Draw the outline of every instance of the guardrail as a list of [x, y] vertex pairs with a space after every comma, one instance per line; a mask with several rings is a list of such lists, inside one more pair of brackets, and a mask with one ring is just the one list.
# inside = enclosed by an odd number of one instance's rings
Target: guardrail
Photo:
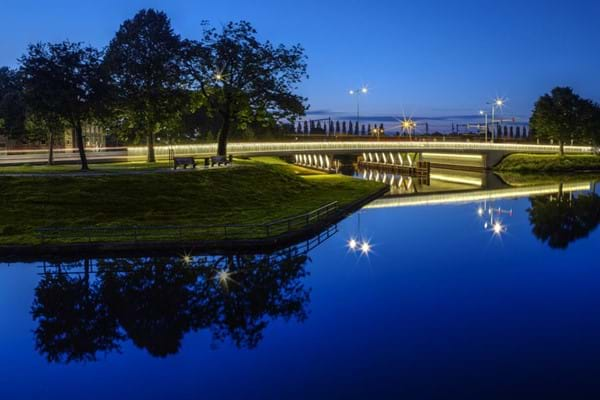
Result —
[[[549, 145], [506, 143], [434, 141], [372, 141], [311, 141], [251, 143], [228, 143], [228, 152], [234, 154], [289, 154], [305, 152], [336, 152], [351, 151], [355, 152], [372, 151], [489, 151], [516, 152], [545, 153], [559, 153], [559, 145]], [[212, 154], [216, 152], [216, 144], [198, 144], [194, 145], [155, 146], [156, 155], [167, 155], [170, 148], [178, 154]], [[592, 153], [594, 149], [590, 146], [564, 146], [565, 153], [572, 153], [579, 154]], [[128, 147], [129, 156], [141, 156], [146, 154], [146, 147]]]
[[104, 227], [73, 227], [41, 228], [37, 230], [38, 237], [44, 243], [52, 242], [63, 243], [88, 243], [109, 242], [169, 241], [247, 239], [245, 240], [264, 239], [278, 236], [290, 232], [299, 230], [333, 215], [339, 208], [338, 202], [333, 202], [311, 211], [303, 214], [259, 224], [230, 225], [192, 225], [170, 226], [126, 226]]

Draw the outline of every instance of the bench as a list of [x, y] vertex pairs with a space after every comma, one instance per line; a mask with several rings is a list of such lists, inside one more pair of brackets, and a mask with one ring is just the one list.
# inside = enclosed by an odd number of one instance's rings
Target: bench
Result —
[[233, 160], [233, 156], [231, 154], [229, 157], [223, 156], [214, 156], [205, 159], [205, 164], [206, 166], [210, 165], [211, 167], [223, 165], [231, 164]]
[[173, 168], [176, 170], [178, 166], [183, 166], [184, 169], [186, 169], [188, 165], [191, 165], [193, 169], [197, 165], [193, 157], [174, 157], [173, 160]]

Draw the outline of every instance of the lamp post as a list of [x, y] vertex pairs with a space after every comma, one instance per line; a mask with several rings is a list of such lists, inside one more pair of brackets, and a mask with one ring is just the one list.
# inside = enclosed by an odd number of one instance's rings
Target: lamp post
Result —
[[492, 132], [491, 139], [492, 143], [494, 142], [495, 132], [494, 133], [495, 127], [495, 112], [496, 108], [500, 108], [501, 109], [504, 105], [505, 101], [501, 98], [497, 98], [492, 102], [486, 104], [491, 104], [492, 108], [491, 110], [492, 112], [492, 121], [491, 119], [492, 127]]
[[483, 110], [480, 110], [480, 115], [483, 115], [485, 120], [485, 141], [487, 144], [488, 138], [488, 113]]
[[360, 95], [364, 95], [368, 93], [368, 88], [366, 87], [362, 87], [362, 88], [354, 90], [350, 90], [349, 93], [352, 96], [356, 96], [357, 102], [357, 124], [359, 124], [360, 118], [360, 113], [359, 115], [360, 110], [359, 105], [359, 101]]

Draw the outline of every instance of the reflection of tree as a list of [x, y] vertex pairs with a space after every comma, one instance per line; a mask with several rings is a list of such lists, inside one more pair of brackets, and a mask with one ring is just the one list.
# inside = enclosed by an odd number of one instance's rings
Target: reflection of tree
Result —
[[[107, 305], [131, 340], [139, 347], [147, 349], [153, 356], [164, 356], [178, 352], [183, 334], [192, 328], [193, 315], [198, 313], [194, 295], [194, 285], [198, 276], [197, 271], [171, 259], [147, 259], [134, 260], [99, 260], [99, 274], [101, 291], [107, 300]], [[122, 273], [117, 271], [128, 271]]]
[[307, 256], [287, 257], [275, 264], [270, 263], [268, 257], [257, 258], [236, 256], [228, 259], [231, 281], [227, 283], [227, 290], [219, 292], [215, 299], [217, 310], [213, 327], [214, 337], [220, 340], [230, 337], [238, 347], [254, 348], [262, 339], [262, 333], [268, 322], [267, 317], [273, 318], [281, 317], [287, 320], [293, 317], [302, 322], [306, 317], [305, 306], [309, 299], [309, 294], [300, 281], [306, 274], [303, 267]]
[[39, 325], [35, 332], [38, 350], [52, 362], [93, 361], [97, 352], [119, 349], [120, 341], [128, 337], [137, 346], [145, 349], [152, 355], [162, 357], [179, 352], [183, 336], [190, 331], [210, 329], [215, 340], [222, 341], [228, 338], [238, 347], [253, 348], [259, 343], [270, 320], [277, 318], [304, 320], [309, 296], [301, 281], [306, 274], [304, 267], [308, 257], [293, 248], [270, 256], [228, 256], [213, 258], [173, 258], [107, 259], [96, 261], [95, 279], [90, 279], [87, 267], [83, 276], [62, 271], [46, 273], [37, 288], [32, 313]]
[[46, 357], [49, 362], [95, 361], [97, 352], [107, 352], [119, 349], [118, 340], [122, 338], [118, 331], [118, 326], [116, 322], [111, 316], [102, 295], [90, 284], [86, 266], [86, 273], [81, 276], [72, 276], [62, 270], [55, 274], [45, 272], [35, 291], [35, 299], [32, 308], [32, 314], [39, 324], [35, 331], [36, 341], [36, 349]]
[[546, 197], [536, 197], [530, 198], [531, 206], [528, 210], [530, 222], [535, 236], [544, 242], [548, 242], [549, 246], [553, 248], [567, 248], [570, 243], [577, 240], [588, 236], [591, 231], [595, 229], [600, 222], [600, 197], [594, 193], [576, 195], [563, 194], [561, 190], [558, 195]]

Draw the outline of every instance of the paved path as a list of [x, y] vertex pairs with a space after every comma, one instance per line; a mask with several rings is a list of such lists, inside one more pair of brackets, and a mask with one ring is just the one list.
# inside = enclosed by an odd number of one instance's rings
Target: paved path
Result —
[[239, 167], [241, 165], [232, 165], [228, 166], [202, 167], [175, 170], [168, 168], [162, 168], [138, 170], [133, 169], [129, 170], [125, 169], [121, 170], [116, 169], [114, 170], [92, 170], [85, 172], [81, 171], [65, 172], [49, 172], [27, 173], [4, 173], [0, 172], [0, 178], [3, 177], [90, 177], [113, 176], [136, 175], [165, 174], [194, 173], [211, 170]]

